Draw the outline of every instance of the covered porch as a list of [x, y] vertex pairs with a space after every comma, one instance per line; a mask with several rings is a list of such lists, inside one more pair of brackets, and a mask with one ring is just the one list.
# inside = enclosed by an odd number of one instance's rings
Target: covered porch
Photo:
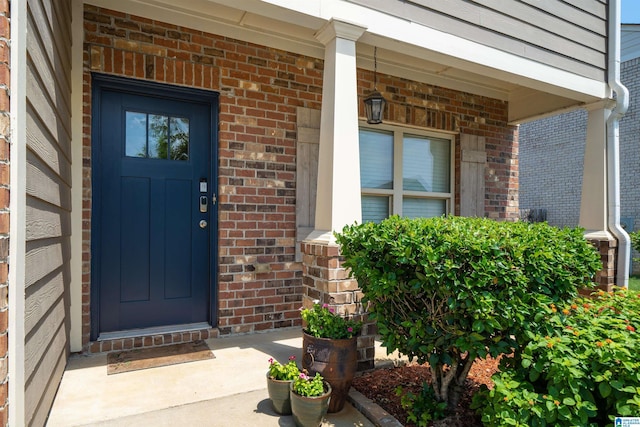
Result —
[[[292, 416], [281, 416], [275, 413], [268, 398], [265, 375], [267, 371], [269, 357], [285, 363], [292, 354], [300, 361], [302, 355], [302, 337], [300, 328], [289, 328], [265, 333], [206, 340], [214, 355], [213, 359], [109, 375], [107, 375], [107, 354], [72, 356], [69, 360], [47, 422], [47, 427], [152, 425], [161, 426], [193, 425], [238, 426], [294, 426]], [[365, 398], [352, 393], [353, 401], [347, 403], [341, 412], [326, 415], [324, 426], [357, 426], [364, 427], [376, 425], [356, 408], [376, 412], [379, 420], [384, 421], [378, 410]], [[376, 343], [376, 362], [377, 366], [396, 363], [400, 359], [396, 354], [386, 355], [386, 350]]]

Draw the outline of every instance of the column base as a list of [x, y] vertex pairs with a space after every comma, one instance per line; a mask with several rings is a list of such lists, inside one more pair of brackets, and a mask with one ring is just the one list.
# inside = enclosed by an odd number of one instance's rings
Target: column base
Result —
[[600, 255], [603, 269], [597, 273], [595, 280], [596, 284], [596, 289], [600, 289], [607, 292], [613, 289], [616, 284], [616, 264], [618, 249], [617, 241], [612, 234], [606, 231], [599, 231], [595, 232], [589, 232], [585, 233], [585, 237], [598, 251]]
[[312, 306], [315, 300], [334, 308], [336, 313], [363, 321], [363, 326], [361, 334], [358, 338], [358, 370], [368, 370], [374, 367], [376, 325], [368, 320], [365, 307], [362, 302], [363, 295], [355, 279], [349, 277], [347, 270], [343, 267], [338, 245], [316, 240], [304, 240], [301, 245], [301, 249], [303, 256], [303, 307], [307, 308]]

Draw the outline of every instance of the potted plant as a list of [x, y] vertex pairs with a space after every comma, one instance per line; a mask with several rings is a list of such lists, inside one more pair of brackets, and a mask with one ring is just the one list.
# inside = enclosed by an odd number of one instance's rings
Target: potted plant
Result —
[[267, 382], [269, 398], [276, 413], [283, 415], [291, 415], [290, 388], [292, 381], [299, 377], [300, 372], [295, 360], [295, 356], [290, 356], [288, 363], [283, 365], [272, 358], [269, 359], [269, 369], [267, 373]]
[[316, 427], [320, 425], [328, 410], [332, 390], [330, 384], [324, 380], [322, 376], [317, 373], [312, 378], [304, 369], [296, 379], [292, 381], [290, 388], [292, 414], [295, 424], [300, 427]]
[[313, 374], [320, 373], [332, 388], [332, 397], [328, 411], [331, 413], [340, 411], [344, 406], [354, 376], [357, 369], [357, 337], [362, 327], [362, 323], [336, 314], [334, 309], [327, 304], [321, 305], [315, 302], [313, 307], [300, 310], [303, 321], [303, 350], [302, 367]]

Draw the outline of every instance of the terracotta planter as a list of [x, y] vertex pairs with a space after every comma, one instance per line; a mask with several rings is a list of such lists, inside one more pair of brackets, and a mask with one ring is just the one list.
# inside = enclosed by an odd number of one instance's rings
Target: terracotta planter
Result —
[[352, 381], [357, 370], [357, 337], [346, 339], [337, 339], [317, 338], [303, 332], [303, 351], [302, 364], [303, 368], [308, 370], [311, 376], [318, 372], [332, 387], [332, 396], [328, 411], [329, 413], [339, 412], [344, 407]]
[[267, 372], [267, 378], [268, 394], [275, 412], [281, 415], [290, 415], [291, 413], [290, 387], [292, 382], [291, 380], [277, 380], [270, 378]]
[[317, 427], [321, 425], [323, 419], [327, 412], [331, 398], [332, 389], [329, 383], [324, 380], [324, 386], [325, 392], [322, 396], [310, 397], [300, 396], [293, 391], [293, 382], [290, 387], [291, 405], [294, 423], [299, 427]]

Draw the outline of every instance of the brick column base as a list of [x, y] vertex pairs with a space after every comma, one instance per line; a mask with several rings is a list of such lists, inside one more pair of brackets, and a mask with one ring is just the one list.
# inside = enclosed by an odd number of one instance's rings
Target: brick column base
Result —
[[597, 289], [601, 289], [607, 292], [611, 290], [616, 283], [617, 247], [617, 241], [614, 237], [599, 236], [597, 237], [587, 236], [587, 240], [594, 245], [600, 254], [603, 267], [603, 269], [597, 273], [595, 281]]
[[314, 300], [318, 300], [322, 304], [327, 304], [342, 316], [349, 316], [354, 319], [363, 321], [363, 328], [361, 334], [358, 338], [358, 371], [374, 369], [374, 343], [377, 330], [376, 325], [368, 320], [366, 309], [361, 302], [363, 295], [359, 288], [356, 280], [348, 277], [348, 273], [342, 266], [343, 259], [340, 255], [338, 246], [320, 242], [305, 241], [300, 245], [303, 256], [303, 307], [308, 308], [313, 305]]

